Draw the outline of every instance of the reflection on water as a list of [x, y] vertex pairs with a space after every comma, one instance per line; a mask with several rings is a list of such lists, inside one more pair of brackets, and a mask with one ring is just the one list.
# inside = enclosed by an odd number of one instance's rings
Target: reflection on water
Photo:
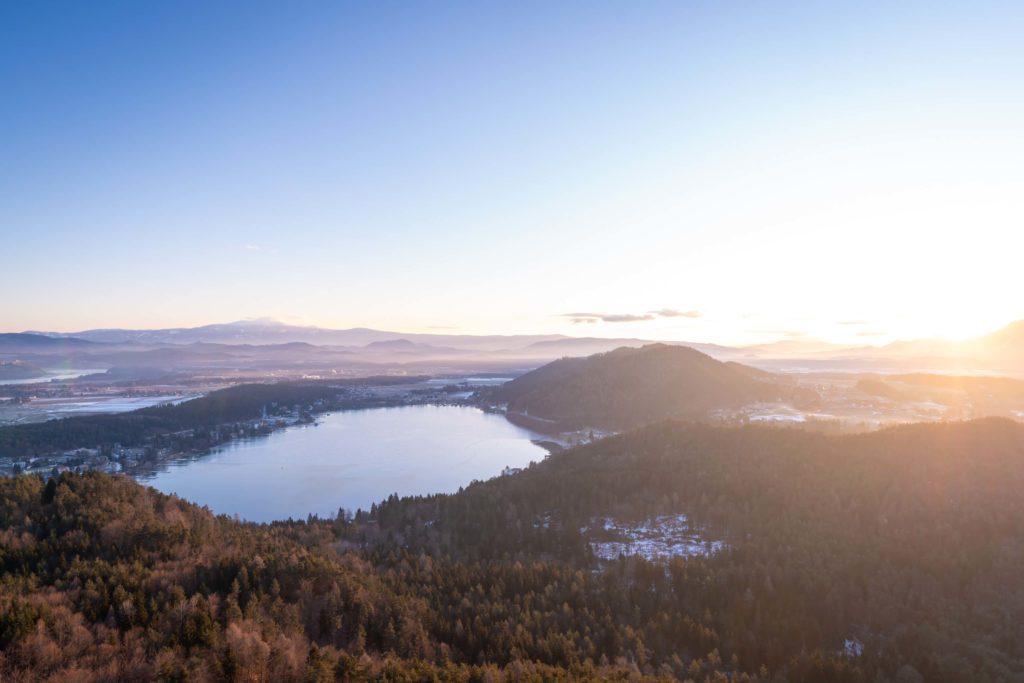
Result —
[[505, 466], [521, 467], [544, 458], [545, 451], [530, 441], [537, 435], [509, 423], [500, 415], [487, 414], [474, 408], [447, 406], [410, 406], [334, 413], [324, 416], [318, 424], [280, 430], [266, 437], [230, 442], [199, 458], [171, 463], [166, 469], [139, 479], [158, 489], [209, 507], [216, 513], [236, 514], [252, 522], [305, 517], [310, 513], [333, 517], [340, 507], [366, 509], [393, 493], [413, 495], [455, 491], [475, 479], [487, 479], [499, 474]]

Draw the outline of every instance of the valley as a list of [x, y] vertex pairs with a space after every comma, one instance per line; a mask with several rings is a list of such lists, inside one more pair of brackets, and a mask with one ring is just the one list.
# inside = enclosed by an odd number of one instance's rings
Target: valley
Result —
[[0, 683], [1024, 683], [1024, 308], [1016, 304], [1024, 246], [1024, 3], [1002, 2], [497, 2], [56, 2], [0, 2], [0, 631]]
[[[0, 671], [39, 665], [63, 677], [80, 661], [115, 676], [217, 679], [230, 671], [288, 679], [320, 669], [325, 679], [378, 680], [410, 674], [443, 680], [516, 679], [526, 666], [543, 680], [711, 680], [748, 681], [1003, 680], [1024, 675], [1015, 635], [1024, 612], [1017, 491], [1024, 483], [1024, 380], [981, 374], [774, 372], [674, 344], [647, 344], [552, 361], [473, 363], [474, 372], [454, 373], [446, 361], [370, 365], [382, 374], [357, 377], [280, 376], [255, 362], [223, 375], [181, 367], [142, 372], [123, 369], [44, 383], [5, 385], [4, 416], [20, 409], [38, 420], [0, 426], [0, 485], [8, 490], [0, 514], [0, 560], [11, 578], [0, 590], [29, 596], [0, 603], [0, 632], [7, 646]], [[33, 648], [62, 638], [71, 623], [79, 638], [42, 660]], [[159, 661], [132, 644], [144, 637], [161, 647]], [[40, 557], [70, 557], [76, 562], [38, 569]], [[100, 661], [111, 638], [119, 642], [117, 662]], [[130, 556], [149, 569], [126, 573]], [[28, 571], [32, 588], [15, 588]]]

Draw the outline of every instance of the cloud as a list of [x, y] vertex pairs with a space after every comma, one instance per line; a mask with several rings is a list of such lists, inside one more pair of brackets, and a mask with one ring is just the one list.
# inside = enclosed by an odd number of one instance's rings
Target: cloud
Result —
[[702, 315], [697, 311], [679, 311], [675, 309], [666, 308], [641, 314], [623, 313], [604, 313], [582, 312], [559, 314], [563, 317], [570, 318], [574, 324], [589, 324], [601, 322], [612, 323], [623, 323], [653, 321], [659, 318], [676, 317], [698, 318]]
[[694, 310], [688, 311], [681, 311], [674, 309], [664, 308], [656, 311], [651, 311], [651, 314], [661, 317], [675, 317], [698, 318], [702, 317], [702, 314], [698, 311]]
[[250, 244], [246, 244], [244, 249], [251, 250], [259, 250], [262, 248], [258, 245]]
[[876, 331], [861, 331], [856, 333], [857, 336], [861, 336], [865, 337], [872, 336], [884, 336], [885, 334], [884, 332]]
[[658, 317], [653, 314], [614, 314], [592, 313], [568, 313], [561, 316], [571, 318], [574, 323], [586, 323], [607, 322], [611, 323], [634, 322], [649, 321], [654, 320]]
[[651, 314], [642, 314], [638, 315], [634, 314], [609, 314], [601, 317], [601, 320], [605, 322], [631, 322], [648, 321], [656, 319], [658, 316]]
[[868, 324], [867, 321], [857, 320], [850, 321], [841, 321], [837, 324], [848, 326], [859, 326]]

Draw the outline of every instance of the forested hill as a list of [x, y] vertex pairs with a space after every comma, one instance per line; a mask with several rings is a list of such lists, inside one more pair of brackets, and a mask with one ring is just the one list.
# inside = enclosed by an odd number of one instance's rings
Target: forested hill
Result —
[[[576, 680], [651, 680], [906, 683], [926, 681], [1016, 681], [1024, 677], [1024, 522], [1024, 426], [991, 418], [971, 423], [912, 425], [870, 434], [837, 437], [762, 426], [732, 429], [669, 421], [558, 454], [517, 474], [474, 484], [454, 495], [390, 499], [354, 520], [290, 522], [264, 526], [242, 524], [118, 477], [66, 474], [48, 484], [29, 476], [0, 479], [0, 677], [4, 680], [564, 681]], [[683, 513], [700, 534], [726, 542], [718, 552], [654, 561], [628, 556], [598, 562], [591, 550], [600, 517], [638, 521]]]
[[[91, 471], [81, 475], [64, 474], [46, 484], [31, 476], [0, 479], [0, 681], [117, 681], [280, 681], [293, 683], [339, 681], [539, 681], [655, 679], [624, 660], [609, 662], [631, 630], [616, 623], [607, 606], [602, 610], [597, 580], [564, 564], [472, 565], [392, 547], [376, 554], [339, 551], [354, 533], [351, 520], [292, 522], [266, 526], [246, 525], [142, 486], [128, 478]], [[561, 628], [573, 618], [568, 600], [580, 609], [600, 611], [611, 642], [604, 659], [574, 650]], [[521, 623], [513, 636], [506, 624], [513, 609]], [[488, 641], [486, 649], [471, 649], [481, 637]], [[528, 601], [528, 619], [521, 614], [521, 600]]]
[[638, 348], [623, 348], [582, 358], [565, 358], [548, 364], [508, 382], [496, 392], [495, 400], [507, 403], [510, 416], [522, 415], [554, 422], [556, 428], [574, 429], [588, 427], [626, 429], [673, 417], [698, 418], [715, 409], [737, 407], [750, 402], [794, 396], [797, 390], [777, 376], [736, 363], [723, 363], [689, 347], [653, 344]]
[[1001, 418], [964, 423], [908, 425], [870, 434], [833, 436], [762, 426], [721, 428], [670, 421], [555, 455], [517, 475], [479, 483], [454, 496], [390, 501], [379, 510], [386, 539], [439, 553], [456, 552], [470, 559], [515, 561], [537, 556], [560, 556], [584, 564], [603, 527], [596, 519], [611, 517], [649, 527], [657, 516], [683, 514], [704, 538], [725, 540], [726, 549], [704, 558], [666, 560], [668, 572], [636, 557], [614, 562], [604, 571], [627, 577], [631, 602], [645, 625], [640, 631], [647, 646], [662, 657], [681, 645], [691, 654], [717, 649], [726, 660], [735, 654], [742, 670], [786, 671], [786, 680], [842, 680], [838, 673], [820, 678], [797, 676], [800, 659], [842, 652], [851, 642], [864, 653], [855, 663], [867, 680], [940, 681], [1023, 680], [1024, 670], [1024, 496], [1024, 426]]

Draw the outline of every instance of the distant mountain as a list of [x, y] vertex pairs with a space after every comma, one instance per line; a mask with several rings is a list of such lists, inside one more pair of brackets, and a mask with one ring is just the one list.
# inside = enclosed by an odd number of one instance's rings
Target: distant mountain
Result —
[[[1024, 319], [985, 335], [967, 340], [920, 339], [895, 341], [880, 347], [868, 346], [843, 346], [814, 341], [788, 340], [774, 343], [739, 347], [743, 360], [765, 368], [792, 370], [798, 366], [806, 370], [829, 371], [829, 369], [892, 372], [905, 372], [917, 369], [933, 372], [955, 373], [974, 372], [1024, 374]], [[801, 362], [786, 364], [785, 359]]]
[[417, 344], [407, 339], [402, 338], [393, 340], [372, 342], [364, 346], [364, 348], [369, 349], [402, 350], [411, 350], [417, 348]]
[[1018, 367], [1024, 367], [1024, 319], [1009, 324], [1001, 329], [982, 337], [978, 341], [983, 349], [983, 353], [993, 360], [1002, 364]]
[[539, 350], [547, 354], [554, 352], [569, 355], [586, 355], [606, 352], [622, 347], [637, 347], [649, 344], [650, 341], [638, 339], [620, 338], [600, 338], [587, 337], [583, 338], [567, 338], [535, 342], [526, 347], [527, 350]]
[[55, 338], [41, 334], [31, 333], [0, 333], [0, 350], [5, 351], [23, 350], [28, 351], [48, 351], [63, 348], [84, 348], [92, 346], [90, 342], [81, 338], [69, 337]]
[[625, 429], [671, 417], [699, 417], [714, 409], [736, 407], [753, 401], [777, 398], [787, 391], [772, 374], [732, 362], [724, 363], [692, 348], [659, 344], [635, 348], [622, 348], [584, 358], [568, 358], [555, 361], [507, 383], [496, 392], [495, 399], [508, 404], [508, 413], [547, 422], [558, 428], [577, 428], [588, 427]]
[[88, 341], [75, 338], [54, 338], [44, 335], [29, 333], [1, 333], [0, 338], [0, 382], [27, 380], [46, 377], [49, 371], [57, 370], [64, 372], [76, 368], [95, 368], [99, 366], [90, 359], [93, 352], [104, 347]]
[[19, 361], [6, 361], [0, 360], [0, 381], [5, 380], [19, 380], [35, 378], [44, 376], [45, 372], [40, 368], [30, 363]]
[[637, 348], [655, 343], [661, 343], [675, 345], [683, 345], [694, 348], [714, 357], [727, 358], [738, 357], [738, 349], [712, 344], [664, 342], [632, 338], [604, 338], [586, 337], [578, 338], [569, 337], [535, 342], [524, 349], [524, 355], [534, 355], [545, 358], [571, 356], [579, 356], [603, 353], [624, 347]]
[[38, 333], [56, 337], [70, 336], [95, 342], [110, 344], [136, 343], [141, 344], [186, 344], [203, 343], [268, 345], [300, 342], [317, 345], [364, 345], [371, 342], [396, 337], [391, 333], [359, 328], [347, 330], [329, 330], [313, 327], [292, 326], [267, 318], [201, 326], [192, 328], [174, 328], [139, 330], [125, 329], [95, 329], [72, 333]]
[[412, 334], [362, 328], [337, 330], [306, 326], [294, 326], [264, 318], [189, 328], [177, 328], [142, 330], [116, 329], [98, 329], [72, 333], [33, 333], [53, 337], [70, 337], [110, 344], [120, 344], [131, 342], [142, 344], [180, 344], [207, 343], [267, 345], [299, 342], [320, 346], [362, 347], [372, 343], [401, 340], [438, 346], [488, 351], [525, 347], [536, 342], [564, 339], [562, 335], [480, 335]]
[[863, 345], [852, 345], [838, 344], [814, 340], [800, 340], [788, 339], [774, 342], [740, 347], [735, 350], [747, 356], [776, 359], [806, 358], [810, 357], [817, 358], [854, 355], [861, 352], [875, 348]]
[[[334, 329], [288, 325], [268, 318], [197, 327], [147, 330], [100, 329], [71, 333], [32, 332], [0, 335], [0, 351], [45, 353], [95, 350], [101, 345], [116, 345], [125, 350], [174, 345], [213, 344], [258, 347], [304, 344], [310, 354], [329, 348], [338, 353], [351, 351], [353, 358], [365, 356], [367, 362], [415, 362], [421, 359], [452, 359], [473, 357], [480, 360], [521, 360], [526, 364], [544, 362], [560, 357], [593, 355], [624, 347], [641, 347], [654, 341], [632, 338], [569, 337], [562, 335], [477, 335], [404, 333], [366, 328]], [[1024, 373], [1024, 321], [1014, 322], [999, 330], [974, 339], [956, 342], [928, 339], [897, 341], [881, 347], [840, 345], [817, 341], [791, 340], [740, 347], [674, 342], [668, 344], [689, 346], [722, 361], [735, 360], [767, 369], [813, 371], [849, 370], [891, 372], [914, 371]]]
[[450, 347], [443, 347], [414, 342], [405, 338], [392, 340], [373, 342], [364, 346], [362, 350], [373, 354], [390, 355], [401, 357], [427, 357], [436, 358], [457, 357], [473, 353], [472, 349], [462, 349]]
[[117, 345], [96, 344], [89, 354], [83, 354], [83, 362], [91, 363], [90, 367], [115, 366], [124, 371], [134, 369], [140, 373], [147, 369], [158, 368], [165, 372], [176, 370], [207, 372], [232, 372], [242, 369], [261, 371], [293, 368], [345, 365], [354, 357], [353, 352], [337, 347], [319, 347], [297, 341], [279, 344], [254, 345], [248, 344], [197, 343], [175, 345], [169, 344], [149, 345], [136, 343]]
[[955, 341], [932, 339], [897, 341], [870, 351], [864, 355], [900, 360], [931, 361], [934, 365], [994, 371], [1024, 372], [1024, 320], [1017, 320], [989, 334], [970, 339]]

